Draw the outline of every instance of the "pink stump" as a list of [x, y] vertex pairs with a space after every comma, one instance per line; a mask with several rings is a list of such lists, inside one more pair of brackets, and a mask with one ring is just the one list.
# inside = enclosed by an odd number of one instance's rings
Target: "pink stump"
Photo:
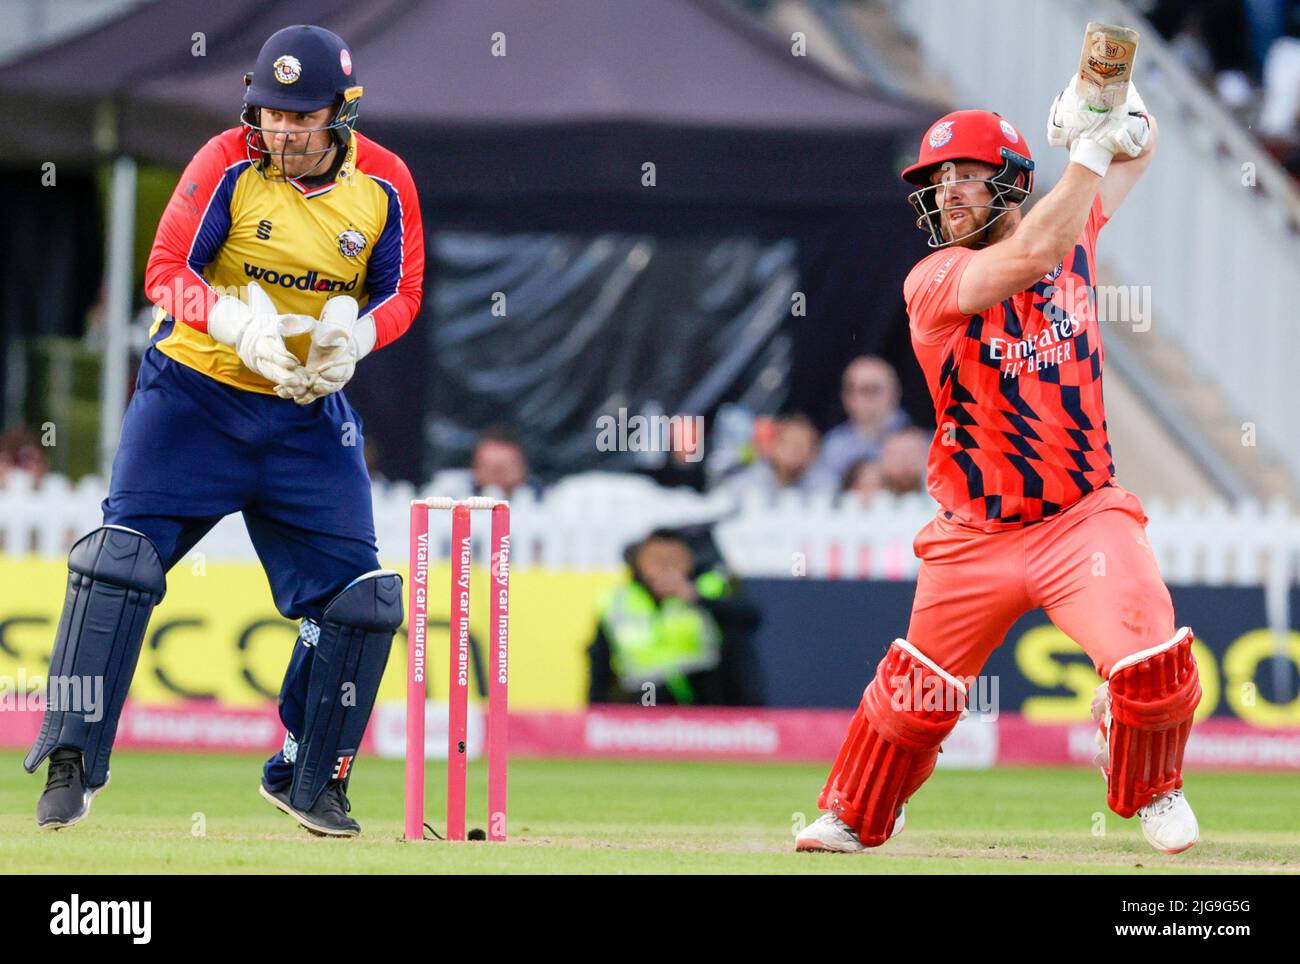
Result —
[[488, 839], [493, 842], [506, 840], [508, 741], [508, 698], [510, 519], [508, 504], [497, 504], [491, 511], [491, 587], [487, 740], [488, 770]]
[[423, 836], [425, 773], [426, 641], [428, 594], [429, 532], [429, 511], [427, 505], [413, 502], [410, 511], [409, 575], [408, 588], [408, 667], [406, 725], [405, 840], [421, 840]]
[[449, 698], [447, 828], [447, 840], [465, 840], [468, 691], [469, 685], [469, 620], [471, 543], [470, 508], [458, 504], [452, 510], [451, 579], [451, 598], [449, 628]]

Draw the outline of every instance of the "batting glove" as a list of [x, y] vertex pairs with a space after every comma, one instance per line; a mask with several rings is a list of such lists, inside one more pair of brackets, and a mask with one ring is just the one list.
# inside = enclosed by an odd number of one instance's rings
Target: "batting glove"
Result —
[[1073, 80], [1055, 99], [1049, 114], [1047, 137], [1050, 145], [1069, 148], [1071, 161], [1081, 164], [1099, 175], [1104, 176], [1114, 156], [1119, 154], [1137, 158], [1146, 147], [1150, 134], [1145, 105], [1134, 84], [1130, 83], [1126, 102], [1122, 110], [1101, 112], [1092, 110], [1076, 91]]

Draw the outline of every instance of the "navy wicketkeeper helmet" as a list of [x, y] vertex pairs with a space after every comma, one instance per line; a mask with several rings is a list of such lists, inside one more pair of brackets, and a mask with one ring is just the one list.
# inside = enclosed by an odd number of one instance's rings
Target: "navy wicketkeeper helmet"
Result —
[[[358, 85], [350, 51], [342, 39], [330, 31], [314, 25], [295, 25], [278, 30], [263, 44], [253, 71], [244, 75], [245, 89], [242, 121], [246, 129], [245, 139], [249, 158], [261, 162], [260, 168], [277, 155], [294, 154], [316, 156], [318, 165], [334, 146], [345, 147], [355, 127], [363, 88]], [[293, 132], [308, 135], [325, 129], [332, 133], [332, 145], [313, 151], [270, 151], [262, 135], [268, 133], [261, 123], [261, 109], [300, 113], [309, 113], [331, 105], [336, 107], [333, 118], [325, 127]], [[311, 138], [304, 136], [301, 140], [305, 146]]]

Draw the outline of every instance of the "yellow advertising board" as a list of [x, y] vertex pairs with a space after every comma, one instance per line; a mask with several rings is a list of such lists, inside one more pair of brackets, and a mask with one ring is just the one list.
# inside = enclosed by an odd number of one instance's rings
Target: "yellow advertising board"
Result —
[[[254, 705], [276, 697], [297, 635], [297, 625], [276, 612], [266, 577], [257, 563], [206, 563], [190, 567], [184, 561], [169, 572], [167, 596], [152, 616], [130, 695], [156, 705], [189, 698], [212, 698], [231, 705]], [[511, 706], [518, 709], [568, 710], [585, 707], [588, 672], [585, 650], [595, 631], [597, 601], [602, 590], [623, 577], [619, 570], [583, 572], [516, 569], [511, 572]], [[0, 676], [44, 679], [66, 589], [67, 569], [63, 561], [0, 554]], [[429, 620], [430, 698], [444, 699], [447, 691], [447, 622], [449, 611], [449, 566], [431, 566]], [[486, 667], [488, 628], [488, 572], [477, 569], [473, 573], [471, 631], [476, 661], [471, 693], [485, 693], [476, 667]], [[405, 694], [406, 650], [404, 627], [396, 638], [378, 699], [401, 700]]]

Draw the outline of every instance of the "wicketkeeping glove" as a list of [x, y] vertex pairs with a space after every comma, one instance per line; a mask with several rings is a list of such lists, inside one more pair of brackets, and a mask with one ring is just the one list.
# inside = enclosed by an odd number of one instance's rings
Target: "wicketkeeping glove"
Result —
[[304, 405], [342, 389], [353, 377], [357, 362], [373, 349], [377, 335], [373, 316], [367, 315], [358, 319], [359, 306], [351, 296], [342, 295], [331, 298], [326, 303], [319, 322], [314, 329], [306, 369], [309, 380], [308, 390], [294, 399], [298, 404]]
[[[276, 394], [282, 398], [298, 399], [308, 392], [310, 387], [310, 375], [305, 366], [299, 364], [292, 371], [288, 379], [277, 382], [275, 386]], [[282, 314], [277, 316], [279, 321], [279, 333], [282, 340], [311, 333], [316, 325], [316, 319], [304, 315]]]
[[285, 335], [303, 334], [311, 330], [315, 320], [303, 316], [278, 314], [268, 295], [254, 281], [248, 284], [249, 300], [247, 304], [233, 296], [224, 296], [217, 301], [209, 313], [208, 332], [214, 339], [233, 348], [245, 366], [276, 385], [277, 394], [287, 397], [304, 392], [309, 384], [308, 375], [299, 360], [289, 351], [284, 342]]

